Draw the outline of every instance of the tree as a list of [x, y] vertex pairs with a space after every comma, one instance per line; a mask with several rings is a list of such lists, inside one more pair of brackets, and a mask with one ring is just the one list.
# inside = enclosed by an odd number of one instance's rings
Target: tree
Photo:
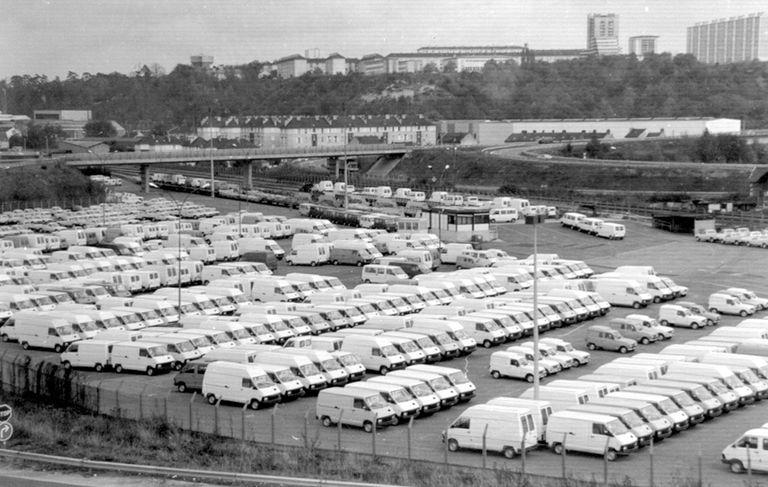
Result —
[[35, 124], [31, 124], [27, 127], [26, 144], [27, 149], [53, 149], [58, 147], [58, 140], [61, 139], [66, 138], [66, 135], [60, 127], [49, 124], [41, 125]]
[[113, 137], [117, 135], [116, 131], [110, 122], [106, 120], [94, 120], [85, 124], [84, 129], [87, 137]]

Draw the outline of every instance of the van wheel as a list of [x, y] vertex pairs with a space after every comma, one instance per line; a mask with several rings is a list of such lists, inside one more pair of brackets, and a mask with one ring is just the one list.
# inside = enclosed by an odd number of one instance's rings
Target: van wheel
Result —
[[389, 370], [386, 366], [382, 366], [381, 368], [380, 366], [379, 373], [382, 375], [386, 375], [389, 371]]
[[361, 267], [363, 264], [363, 262], [361, 261], [359, 261], [355, 264], [359, 267]]
[[287, 265], [291, 265], [291, 266], [293, 265], [293, 261], [289, 259], [286, 259], [286, 263]]
[[718, 312], [717, 308], [713, 307], [709, 308], [709, 311], [714, 313], [718, 313]]
[[339, 265], [339, 261], [337, 260], [333, 260], [332, 263], [334, 265]]
[[563, 445], [560, 443], [554, 443], [552, 447], [552, 449], [555, 454], [562, 455], [564, 451]]
[[373, 425], [373, 423], [369, 421], [365, 421], [363, 425], [363, 430], [367, 433], [372, 433], [374, 428]]
[[186, 392], [187, 388], [186, 384], [182, 382], [178, 384], [177, 387], [178, 392], [182, 393]]
[[66, 361], [62, 362], [62, 367], [66, 370], [70, 370], [71, 368], [71, 364], [69, 361]]
[[0, 336], [0, 340], [1, 338], [2, 342], [8, 342], [9, 340], [9, 338], [7, 334], [3, 334], [1, 335]]
[[484, 342], [483, 340], [483, 347], [487, 349], [491, 347], [492, 345], [492, 344], [489, 340], [485, 340]]
[[744, 473], [745, 470], [743, 465], [741, 461], [737, 460], [732, 460], [729, 465], [729, 468], [731, 472], [739, 474]]
[[28, 350], [29, 349], [29, 345], [28, 342], [22, 342], [22, 347], [24, 350]]
[[94, 366], [95, 371], [98, 372], [102, 372], [104, 368], [102, 364], [98, 363], [97, 362]]
[[363, 282], [367, 284], [372, 282], [368, 279], [365, 279]]
[[458, 442], [454, 439], [449, 439], [447, 445], [449, 451], [453, 452], [457, 451], [459, 447]]
[[525, 377], [526, 382], [531, 383], [535, 382], [534, 381], [534, 378], [533, 374], [527, 374]]
[[629, 351], [628, 350], [625, 346], [621, 346], [618, 350], [619, 353], [621, 354], [625, 354]]
[[54, 345], [54, 352], [59, 353], [61, 353], [63, 350], [63, 346], [59, 344], [55, 344], [57, 345]]
[[660, 342], [664, 340], [666, 338], [662, 335], [660, 334], [656, 336], [656, 341]]
[[501, 377], [500, 371], [494, 370], [492, 371], [491, 372], [491, 376], [495, 379], [500, 379]]
[[395, 415], [392, 420], [391, 426], [398, 426], [396, 425], [400, 424], [400, 419]]
[[632, 306], [634, 309], [638, 309], [641, 308], [641, 303], [639, 302], [633, 302]]
[[650, 340], [646, 337], [642, 337], [640, 341], [641, 344], [645, 345], [649, 344]]
[[513, 447], [508, 446], [503, 449], [502, 453], [504, 457], [508, 459], [512, 459], [516, 456], [516, 452]]
[[149, 376], [153, 376], [155, 372], [155, 371], [154, 367], [147, 367], [146, 371], [146, 375]]
[[692, 322], [691, 324], [691, 328], [695, 330], [699, 328], [699, 324], [695, 322]]
[[122, 365], [118, 364], [114, 367], [114, 372], [119, 374], [123, 372], [123, 368]]
[[324, 416], [321, 418], [321, 422], [324, 427], [331, 427], [333, 424], [329, 416]]
[[592, 351], [596, 350], [597, 347], [596, 346], [594, 343], [587, 343], [587, 348]]
[[613, 449], [608, 449], [605, 453], [604, 457], [607, 461], [612, 462], [616, 460], [617, 456], [617, 452]]
[[746, 317], [748, 314], [749, 313], [745, 310], [741, 310], [743, 311], [740, 311], [739, 315], [742, 317]]
[[669, 326], [669, 324], [667, 320], [662, 320], [664, 319], [660, 320], [660, 324], [663, 326]]
[[249, 404], [249, 407], [254, 410], [258, 410], [259, 409], [261, 404], [260, 403], [257, 399], [252, 399]]
[[314, 261], [311, 261], [310, 264], [310, 266], [314, 267], [315, 266], [318, 264]]

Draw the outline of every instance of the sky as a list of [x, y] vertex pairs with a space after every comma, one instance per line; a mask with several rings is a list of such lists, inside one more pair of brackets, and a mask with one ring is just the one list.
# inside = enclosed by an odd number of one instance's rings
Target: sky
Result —
[[0, 17], [0, 80], [24, 74], [66, 77], [67, 73], [128, 73], [143, 65], [160, 64], [168, 73], [178, 64], [188, 64], [191, 54], [213, 55], [215, 65], [244, 64], [255, 60], [270, 61], [293, 54], [304, 54], [306, 49], [318, 49], [321, 57], [337, 51], [348, 58], [374, 53], [412, 52], [421, 46], [492, 45], [527, 45], [533, 49], [580, 49], [586, 47], [586, 24], [589, 13], [614, 13], [619, 15], [619, 45], [626, 54], [629, 36], [656, 35], [659, 52], [685, 53], [686, 27], [704, 21], [768, 11], [768, 4], [761, 0], [317, 0], [0, 0], [3, 13]]

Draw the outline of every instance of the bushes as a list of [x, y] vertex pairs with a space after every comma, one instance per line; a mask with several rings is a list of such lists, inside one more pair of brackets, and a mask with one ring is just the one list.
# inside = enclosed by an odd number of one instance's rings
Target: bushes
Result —
[[47, 200], [64, 201], [76, 199], [101, 197], [105, 191], [102, 185], [93, 182], [79, 171], [60, 164], [47, 164], [43, 161], [40, 166], [26, 167], [5, 171], [0, 179], [0, 201], [6, 202], [11, 201], [36, 201]]

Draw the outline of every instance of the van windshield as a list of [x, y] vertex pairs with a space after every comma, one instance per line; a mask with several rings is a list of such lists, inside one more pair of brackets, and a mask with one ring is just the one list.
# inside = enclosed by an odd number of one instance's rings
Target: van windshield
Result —
[[385, 345], [381, 347], [381, 351], [383, 356], [388, 357], [398, 355], [399, 353], [396, 348], [392, 345]]
[[406, 390], [404, 389], [397, 389], [390, 393], [392, 400], [396, 403], [401, 403], [407, 401], [413, 400], [413, 396]]
[[352, 354], [346, 355], [348, 354], [343, 354], [338, 357], [343, 366], [350, 366], [359, 364], [361, 363], [357, 357]]
[[680, 411], [680, 408], [670, 399], [664, 399], [658, 403], [659, 407], [665, 414], [669, 414]]
[[690, 392], [693, 397], [700, 401], [712, 400], [714, 396], [706, 388], [701, 386], [698, 386], [691, 389]]
[[380, 394], [369, 397], [365, 399], [366, 404], [372, 409], [376, 409], [383, 408], [387, 406], [386, 402]]
[[400, 348], [402, 352], [407, 353], [415, 352], [420, 350], [414, 342], [410, 341], [404, 341], [406, 342], [399, 343], [399, 348]]
[[452, 373], [448, 376], [450, 380], [453, 384], [462, 384], [469, 383], [468, 379], [464, 373], [460, 371], [459, 371]]
[[243, 328], [241, 329], [236, 329], [232, 330], [232, 334], [233, 334], [235, 338], [242, 339], [249, 338], [251, 335]]
[[641, 419], [639, 415], [633, 411], [628, 412], [622, 415], [622, 419], [632, 428], [641, 426], [646, 423]]
[[195, 350], [195, 348], [192, 342], [187, 340], [184, 341], [176, 343], [176, 345], [180, 352], [184, 353], [187, 352], [191, 352]]
[[167, 355], [167, 347], [165, 346], [155, 346], [153, 347], [148, 347], [147, 351], [150, 357], [157, 357], [165, 355]]
[[273, 381], [265, 374], [251, 377], [252, 382], [255, 389], [261, 389], [271, 387], [275, 385]]
[[673, 396], [675, 401], [679, 406], [683, 407], [687, 407], [695, 405], [695, 400], [694, 402], [690, 395], [684, 392], [680, 392], [682, 393], [677, 393]]
[[730, 376], [726, 376], [723, 380], [727, 386], [731, 388], [735, 388], [740, 387], [744, 385], [735, 375], [728, 375]]
[[640, 410], [644, 417], [648, 420], [655, 420], [662, 419], [661, 414], [658, 409], [651, 405], [647, 405], [640, 408]]
[[316, 366], [312, 363], [300, 365], [299, 370], [304, 377], [307, 377], [320, 374], [320, 372]]
[[436, 340], [438, 344], [445, 345], [452, 344], [453, 340], [446, 334], [448, 333], [437, 333], [439, 334], [435, 334], [435, 340]]
[[614, 436], [615, 436], [627, 433], [628, 431], [627, 427], [623, 423], [617, 419], [607, 422], [606, 427], [609, 432]]
[[329, 359], [322, 361], [321, 360], [321, 365], [325, 371], [334, 371], [339, 370], [342, 368], [337, 360], [332, 358], [333, 359]]
[[432, 389], [428, 385], [424, 383], [419, 383], [411, 388], [411, 390], [416, 397], [422, 397], [430, 395], [433, 393]]
[[748, 384], [754, 384], [759, 383], [760, 379], [751, 369], [747, 369], [742, 371], [737, 374], [739, 378], [743, 381]]

